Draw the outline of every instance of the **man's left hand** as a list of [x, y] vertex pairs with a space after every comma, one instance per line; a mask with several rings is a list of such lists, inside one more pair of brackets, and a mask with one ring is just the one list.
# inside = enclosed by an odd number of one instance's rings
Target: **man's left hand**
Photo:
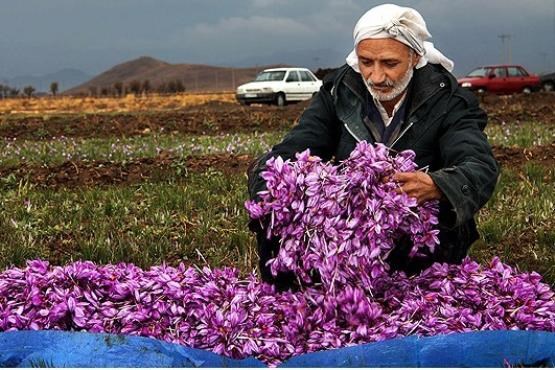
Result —
[[431, 177], [426, 173], [419, 171], [415, 172], [398, 172], [391, 178], [399, 183], [398, 193], [405, 193], [408, 195], [417, 199], [418, 204], [421, 204], [427, 201], [434, 200], [438, 200], [442, 198], [443, 194], [436, 185]]

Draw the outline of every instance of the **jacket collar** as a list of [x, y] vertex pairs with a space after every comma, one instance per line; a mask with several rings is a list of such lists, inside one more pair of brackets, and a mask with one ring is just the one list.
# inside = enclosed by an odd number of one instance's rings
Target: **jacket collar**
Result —
[[[411, 115], [432, 96], [439, 90], [443, 88], [448, 87], [452, 95], [458, 85], [452, 81], [455, 80], [440, 66], [429, 64], [419, 69], [415, 70], [410, 86], [409, 84], [411, 98], [409, 110]], [[337, 88], [343, 85], [353, 92], [364, 105], [368, 96], [368, 91], [361, 78], [360, 74], [347, 65], [345, 65], [340, 69], [344, 69], [338, 75], [333, 88]]]

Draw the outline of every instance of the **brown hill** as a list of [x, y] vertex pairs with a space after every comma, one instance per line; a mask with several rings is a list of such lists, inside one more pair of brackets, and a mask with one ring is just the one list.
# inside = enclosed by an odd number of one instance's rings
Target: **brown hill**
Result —
[[162, 85], [177, 81], [182, 81], [186, 91], [226, 91], [234, 90], [236, 86], [250, 81], [263, 69], [281, 66], [283, 65], [264, 66], [245, 68], [233, 68], [194, 64], [172, 64], [149, 57], [140, 57], [117, 65], [82, 84], [65, 91], [64, 94], [73, 95], [90, 94], [92, 90], [99, 94], [103, 89], [112, 90], [117, 82], [123, 83], [124, 87], [129, 87], [132, 81], [138, 81], [142, 83], [147, 79], [152, 90], [156, 90]]

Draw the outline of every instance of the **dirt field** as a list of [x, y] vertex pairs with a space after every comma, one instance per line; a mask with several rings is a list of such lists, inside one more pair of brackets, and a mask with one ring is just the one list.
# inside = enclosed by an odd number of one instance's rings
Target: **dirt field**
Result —
[[161, 133], [201, 134], [211, 134], [231, 132], [250, 132], [254, 130], [271, 130], [290, 126], [304, 109], [305, 105], [292, 105], [283, 109], [271, 106], [245, 107], [232, 103], [212, 102], [205, 104], [170, 112], [140, 113], [68, 115], [38, 116], [15, 118], [5, 118], [0, 125], [0, 138], [8, 139], [39, 140], [48, 140], [62, 136], [66, 137], [87, 138], [125, 137]]
[[[296, 123], [309, 102], [280, 108], [272, 106], [243, 107], [235, 103], [212, 101], [170, 110], [139, 110], [130, 112], [6, 114], [0, 117], [0, 191], [5, 195], [0, 202], [0, 262], [1, 266], [24, 265], [26, 260], [41, 257], [60, 265], [79, 258], [102, 263], [128, 261], [144, 267], [162, 263], [178, 263], [185, 260], [191, 263], [238, 267], [247, 273], [257, 266], [256, 241], [246, 225], [248, 221], [243, 205], [246, 198], [245, 172], [252, 159], [265, 151]], [[489, 114], [489, 124], [485, 131], [493, 145], [494, 154], [503, 169], [495, 194], [477, 216], [481, 236], [470, 255], [484, 263], [496, 255], [526, 271], [539, 271], [550, 284], [555, 284], [555, 226], [553, 218], [555, 153], [555, 94], [532, 94], [507, 97], [485, 96], [480, 98], [482, 106]]]
[[[95, 138], [141, 136], [162, 133], [184, 134], [188, 135], [245, 132], [285, 129], [292, 126], [306, 107], [307, 103], [293, 105], [283, 108], [267, 106], [243, 107], [233, 103], [212, 102], [172, 112], [133, 114], [62, 115], [47, 117], [5, 118], [0, 127], [0, 138], [7, 140], [49, 140], [58, 137]], [[244, 171], [252, 158], [248, 155], [231, 155], [223, 154], [200, 157], [175, 158], [163, 153], [159, 157], [138, 159], [123, 163], [104, 161], [71, 161], [55, 166], [42, 166], [23, 163], [18, 166], [7, 167], [0, 164], [0, 177], [27, 178], [31, 183], [43, 186], [67, 186], [71, 187], [87, 185], [128, 184], [160, 177], [177, 166], [183, 167], [186, 171], [201, 172], [209, 168], [239, 172]], [[537, 121], [547, 125], [555, 125], [555, 94], [532, 94], [507, 97], [486, 96], [482, 98], [482, 106], [488, 113], [491, 125], [515, 125], [527, 121]], [[527, 161], [537, 162], [549, 167], [555, 167], [555, 143], [529, 148], [494, 146], [494, 154], [502, 166], [516, 167]]]
[[[173, 111], [142, 113], [80, 114], [50, 115], [18, 117], [5, 116], [0, 125], [0, 139], [47, 140], [61, 136], [83, 138], [124, 137], [162, 133], [203, 134], [242, 132], [250, 132], [254, 130], [270, 130], [290, 127], [306, 107], [307, 103], [291, 105], [284, 108], [269, 106], [261, 106], [243, 107], [235, 103], [223, 102], [211, 102], [201, 105], [188, 107]], [[490, 124], [516, 124], [527, 121], [538, 121], [555, 125], [555, 96], [551, 94], [539, 94], [519, 95], [506, 97], [488, 96], [482, 98], [482, 105], [488, 113]]]
[[[20, 166], [0, 168], [0, 178], [12, 176], [18, 181], [25, 178], [34, 185], [53, 187], [68, 187], [121, 184], [126, 185], [161, 178], [166, 174], [174, 171], [177, 166], [181, 166], [185, 171], [194, 172], [203, 172], [210, 168], [228, 173], [245, 172], [250, 162], [254, 159], [248, 155], [235, 155], [221, 154], [215, 155], [194, 157], [190, 156], [183, 159], [163, 155], [153, 158], [145, 158], [122, 163], [105, 161], [75, 162], [66, 162], [61, 165], [53, 166], [41, 166], [24, 164]], [[496, 158], [503, 167], [515, 168], [526, 162], [534, 162], [550, 167], [555, 167], [555, 143], [531, 149], [500, 147], [493, 147]]]

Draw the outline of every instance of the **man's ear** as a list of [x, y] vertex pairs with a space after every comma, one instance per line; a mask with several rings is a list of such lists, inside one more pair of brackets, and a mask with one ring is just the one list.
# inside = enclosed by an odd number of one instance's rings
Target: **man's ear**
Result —
[[420, 54], [414, 53], [413, 64], [412, 66], [414, 69], [419, 62], [421, 58]]

